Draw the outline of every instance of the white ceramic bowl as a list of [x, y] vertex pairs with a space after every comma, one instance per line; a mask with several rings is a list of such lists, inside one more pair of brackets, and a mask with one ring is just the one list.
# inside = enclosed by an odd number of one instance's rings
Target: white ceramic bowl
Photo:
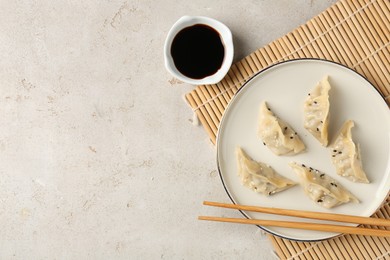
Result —
[[[198, 85], [213, 84], [217, 83], [222, 80], [227, 73], [231, 66], [233, 58], [234, 52], [232, 36], [230, 29], [225, 25], [218, 21], [207, 17], [197, 16], [183, 16], [173, 25], [169, 32], [165, 42], [164, 49], [165, 66], [168, 71], [176, 78], [184, 82], [191, 84]], [[171, 53], [171, 48], [172, 42], [178, 32], [187, 27], [191, 26], [196, 24], [203, 24], [208, 26], [216, 30], [220, 34], [224, 47], [225, 53], [223, 62], [220, 69], [214, 74], [201, 79], [196, 79], [190, 78], [182, 74], [176, 67], [173, 60]]]

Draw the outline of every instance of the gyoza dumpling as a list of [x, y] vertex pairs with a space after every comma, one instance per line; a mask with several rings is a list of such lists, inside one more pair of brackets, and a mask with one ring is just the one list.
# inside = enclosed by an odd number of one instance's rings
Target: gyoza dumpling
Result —
[[362, 167], [359, 145], [355, 145], [352, 139], [351, 129], [354, 125], [354, 121], [348, 120], [343, 125], [334, 143], [331, 147], [332, 161], [336, 169], [336, 173], [354, 182], [370, 183], [369, 182]]
[[341, 204], [350, 202], [351, 201], [357, 203], [359, 202], [359, 200], [335, 180], [324, 173], [310, 167], [305, 166], [304, 164], [300, 165], [294, 162], [289, 164], [301, 179], [301, 185], [303, 186], [305, 194], [312, 200], [321, 206], [327, 208], [331, 208]]
[[263, 163], [255, 161], [251, 158], [239, 147], [236, 148], [236, 153], [238, 168], [238, 174], [240, 178], [243, 185], [248, 187], [252, 190], [256, 192], [261, 193], [267, 196], [284, 190], [296, 184], [294, 182], [278, 174], [269, 166]]
[[331, 87], [328, 81], [328, 76], [325, 76], [317, 85], [308, 95], [304, 103], [304, 127], [324, 146], [328, 146], [328, 135], [329, 113], [329, 109], [330, 105], [329, 100], [329, 91]]
[[277, 155], [281, 155], [291, 153], [296, 154], [304, 150], [306, 147], [292, 127], [279, 118], [276, 117], [267, 106], [266, 102], [262, 102], [260, 107], [259, 122], [258, 131], [258, 135], [262, 140], [264, 145], [266, 145], [271, 151]]

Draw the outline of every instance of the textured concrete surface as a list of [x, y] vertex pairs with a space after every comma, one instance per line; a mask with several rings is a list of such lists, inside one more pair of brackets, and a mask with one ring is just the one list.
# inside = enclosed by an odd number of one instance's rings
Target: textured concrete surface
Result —
[[236, 60], [288, 32], [331, 5], [334, 1], [305, 0], [297, 1], [211, 1], [207, 0], [185, 1], [0, 1], [0, 259], [264, 259], [274, 259], [271, 244], [257, 227], [196, 221], [199, 214], [240, 216], [239, 212], [229, 212], [219, 209], [206, 208], [201, 205], [202, 200], [229, 201], [216, 172], [215, 151], [202, 128], [192, 125], [192, 113], [182, 97], [194, 87], [174, 80], [164, 69], [162, 47], [169, 28], [181, 15], [203, 15], [218, 19], [231, 28], [234, 36]]

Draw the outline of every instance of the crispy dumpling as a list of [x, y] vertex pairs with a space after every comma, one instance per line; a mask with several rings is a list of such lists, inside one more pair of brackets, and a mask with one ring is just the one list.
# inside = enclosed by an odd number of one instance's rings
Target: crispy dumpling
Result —
[[304, 150], [305, 146], [298, 135], [291, 126], [279, 118], [275, 116], [267, 106], [266, 101], [261, 103], [259, 116], [258, 135], [262, 140], [264, 145], [266, 145], [273, 153], [277, 155], [292, 154], [296, 154]]
[[346, 178], [354, 182], [369, 183], [365, 173], [362, 167], [360, 152], [360, 147], [353, 142], [351, 130], [354, 125], [354, 122], [348, 119], [343, 125], [337, 137], [331, 147], [331, 156], [332, 162], [336, 169], [337, 174]]
[[335, 180], [321, 171], [308, 167], [303, 164], [300, 165], [292, 161], [289, 165], [301, 179], [301, 185], [303, 186], [305, 194], [312, 200], [321, 206], [327, 208], [331, 208], [345, 203], [352, 202], [358, 203], [359, 201], [356, 197], [347, 190], [339, 183]]
[[247, 155], [242, 148], [238, 147], [236, 149], [236, 153], [238, 168], [238, 174], [240, 178], [243, 185], [258, 193], [261, 193], [267, 196], [282, 191], [291, 187], [296, 183], [276, 173], [274, 169], [267, 165], [261, 162], [257, 162]]
[[326, 76], [318, 83], [314, 89], [312, 89], [304, 103], [304, 126], [325, 148], [328, 144], [328, 136], [329, 114], [329, 110], [330, 106], [329, 99], [329, 91], [331, 87], [328, 80], [328, 76]]

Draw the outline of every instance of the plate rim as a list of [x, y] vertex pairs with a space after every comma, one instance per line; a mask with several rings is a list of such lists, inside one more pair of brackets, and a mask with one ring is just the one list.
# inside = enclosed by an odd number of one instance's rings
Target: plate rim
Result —
[[[274, 67], [287, 63], [291, 63], [301, 61], [317, 61], [321, 62], [330, 63], [344, 68], [359, 76], [367, 82], [376, 92], [385, 104], [387, 105], [386, 99], [376, 87], [365, 76], [343, 64], [333, 61], [325, 59], [319, 58], [296, 58], [282, 61], [274, 63], [260, 70], [250, 77], [237, 91], [227, 105], [221, 118], [219, 126], [221, 126], [226, 117], [226, 112], [232, 105], [238, 94], [254, 79], [259, 75]], [[255, 225], [259, 228], [269, 233], [270, 234], [281, 238], [299, 242], [315, 242], [322, 241], [338, 237], [344, 235], [344, 233], [340, 233], [330, 236], [326, 238], [312, 239], [301, 239], [284, 236], [273, 231], [265, 227], [260, 225]], [[220, 162], [219, 157], [220, 157], [219, 144], [220, 127], [218, 127], [216, 138], [216, 161], [218, 173], [223, 186], [226, 193], [233, 204], [237, 204], [229, 192], [227, 188], [221, 172], [220, 166]], [[387, 194], [384, 198], [380, 204], [371, 215], [375, 214], [383, 205], [387, 198], [390, 194], [390, 189]], [[251, 219], [244, 211], [240, 210], [239, 211], [246, 219]]]

